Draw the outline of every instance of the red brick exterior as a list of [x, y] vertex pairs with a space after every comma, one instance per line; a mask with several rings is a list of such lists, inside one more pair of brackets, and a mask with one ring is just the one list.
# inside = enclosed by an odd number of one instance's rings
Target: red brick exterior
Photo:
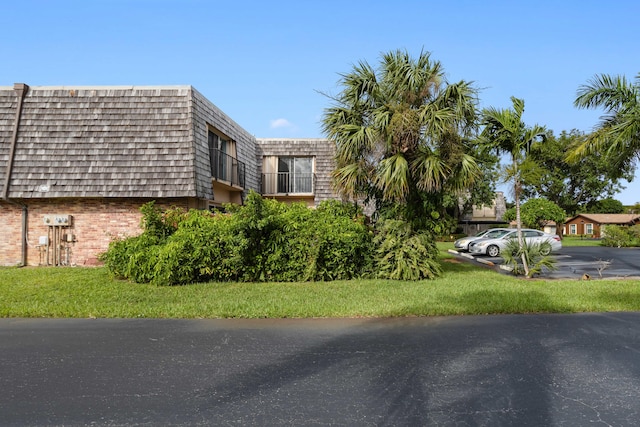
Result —
[[[27, 265], [40, 265], [42, 260], [39, 246], [39, 236], [48, 236], [49, 228], [44, 222], [44, 215], [69, 215], [73, 217], [71, 226], [64, 229], [63, 233], [75, 235], [75, 241], [69, 244], [69, 265], [92, 265], [96, 263], [98, 255], [106, 250], [110, 242], [115, 238], [138, 235], [141, 231], [140, 224], [141, 215], [139, 208], [149, 200], [125, 199], [42, 199], [25, 201], [28, 209], [27, 230]], [[21, 263], [22, 241], [22, 208], [0, 200], [0, 220], [3, 226], [0, 230], [0, 265], [17, 265]], [[157, 206], [164, 208], [173, 206], [185, 208], [194, 207], [194, 201], [189, 199], [159, 200]]]
[[21, 259], [21, 240], [22, 218], [22, 208], [0, 201], [0, 220], [2, 225], [0, 228], [0, 265], [16, 265], [20, 263]]

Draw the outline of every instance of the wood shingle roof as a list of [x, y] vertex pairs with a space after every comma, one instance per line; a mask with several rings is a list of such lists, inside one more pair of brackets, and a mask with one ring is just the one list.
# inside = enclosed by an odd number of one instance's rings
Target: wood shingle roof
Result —
[[[19, 126], [8, 196], [15, 199], [85, 197], [196, 197], [194, 126], [192, 122], [192, 86], [138, 87], [134, 86], [86, 87], [35, 87], [29, 88], [25, 97]], [[18, 100], [13, 88], [0, 86], [0, 176], [5, 177]]]

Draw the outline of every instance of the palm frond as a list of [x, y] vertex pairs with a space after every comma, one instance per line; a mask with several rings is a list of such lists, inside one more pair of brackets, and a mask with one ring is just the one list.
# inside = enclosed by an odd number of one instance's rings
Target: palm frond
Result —
[[400, 152], [390, 157], [383, 159], [379, 164], [374, 182], [378, 189], [381, 190], [384, 200], [397, 201], [404, 201], [409, 191], [409, 166], [407, 160]]
[[588, 84], [580, 86], [577, 92], [577, 97], [574, 103], [575, 107], [589, 109], [602, 107], [607, 111], [614, 111], [630, 100], [637, 97], [637, 93], [631, 85], [629, 84], [624, 76], [612, 76], [605, 74], [600, 74], [588, 81]]
[[361, 195], [366, 194], [366, 190], [370, 184], [370, 170], [364, 163], [351, 163], [339, 168], [335, 169], [331, 175], [334, 188], [341, 194], [355, 199]]
[[433, 151], [425, 147], [421, 149], [416, 157], [411, 164], [411, 168], [416, 178], [416, 187], [422, 191], [431, 192], [436, 192], [443, 189], [446, 181], [451, 172], [450, 167]]
[[482, 177], [482, 171], [475, 158], [467, 153], [463, 154], [459, 163], [454, 169], [448, 180], [447, 187], [454, 193], [459, 194], [463, 192], [471, 185], [473, 185], [476, 181]]

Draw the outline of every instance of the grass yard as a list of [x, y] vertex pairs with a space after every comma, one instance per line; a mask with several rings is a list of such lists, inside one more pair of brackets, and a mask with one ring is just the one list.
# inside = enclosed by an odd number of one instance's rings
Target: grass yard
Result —
[[562, 240], [563, 246], [571, 247], [586, 246], [601, 246], [601, 240], [599, 239], [590, 238], [586, 237], [582, 238], [578, 237], [572, 237], [564, 236]]
[[[460, 262], [443, 252], [442, 259], [444, 274], [437, 280], [413, 282], [381, 280], [362, 280], [302, 283], [210, 283], [171, 287], [129, 283], [111, 278], [104, 268], [0, 268], [0, 317], [163, 318], [270, 318], [426, 316], [513, 313], [552, 313], [630, 311], [640, 311], [640, 280], [611, 281], [566, 281], [527, 280], [506, 276], [487, 269]], [[452, 247], [452, 243], [439, 243], [442, 252]]]

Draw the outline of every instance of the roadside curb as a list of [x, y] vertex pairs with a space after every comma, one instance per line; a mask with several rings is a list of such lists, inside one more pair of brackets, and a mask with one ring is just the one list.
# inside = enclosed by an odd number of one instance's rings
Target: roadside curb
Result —
[[495, 266], [496, 264], [490, 261], [485, 260], [480, 258], [477, 258], [469, 254], [460, 252], [455, 250], [449, 249], [448, 252], [452, 254], [466, 258], [470, 260], [490, 266]]

